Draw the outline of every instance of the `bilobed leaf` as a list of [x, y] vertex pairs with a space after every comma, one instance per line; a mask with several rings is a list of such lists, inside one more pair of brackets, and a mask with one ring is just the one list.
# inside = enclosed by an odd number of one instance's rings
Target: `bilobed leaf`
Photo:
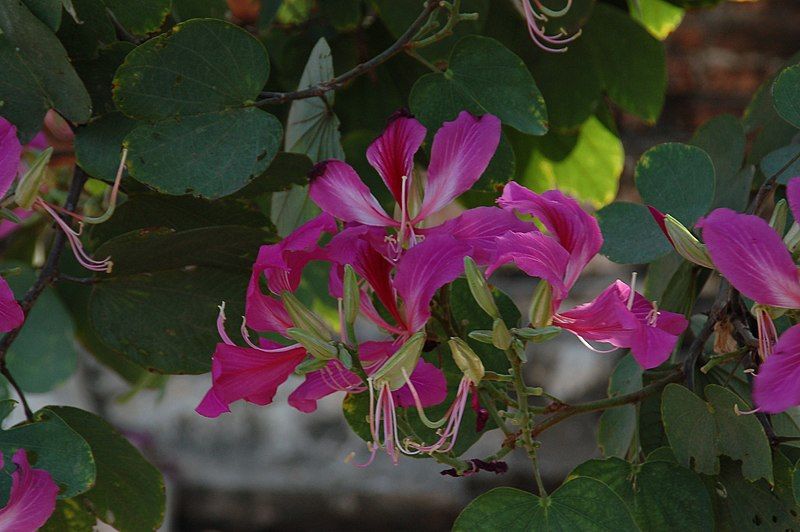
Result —
[[106, 6], [113, 14], [116, 20], [130, 32], [136, 35], [144, 35], [154, 32], [160, 28], [166, 17], [169, 13], [171, 5], [171, 0], [148, 0], [145, 2], [131, 2], [127, 0], [103, 0]]
[[32, 13], [49, 27], [54, 32], [58, 31], [62, 17], [62, 0], [23, 0], [25, 4]]
[[20, 0], [10, 0], [0, 3], [0, 70], [3, 74], [0, 83], [0, 114], [17, 126], [22, 143], [29, 141], [41, 127], [42, 121], [48, 109], [55, 108], [67, 119], [76, 123], [82, 123], [88, 120], [91, 114], [91, 102], [85, 87], [70, 63], [64, 48], [47, 25], [34, 16]]
[[503, 530], [510, 532], [548, 530], [568, 530], [572, 532], [623, 531], [638, 530], [625, 504], [610, 488], [600, 481], [586, 477], [578, 477], [565, 483], [545, 500], [528, 492], [512, 488], [496, 488], [476, 498], [461, 512], [453, 527], [454, 532]]
[[163, 478], [160, 472], [144, 458], [138, 450], [102, 418], [74, 407], [48, 407], [74, 430], [90, 445], [96, 466], [96, 480], [94, 486], [82, 496], [94, 514], [101, 520], [119, 530], [156, 530], [163, 522], [165, 507], [165, 491]]
[[677, 143], [665, 143], [652, 148], [643, 154], [636, 167], [635, 178], [637, 188], [645, 204], [651, 205], [663, 212], [672, 215], [688, 227], [693, 226], [695, 222], [711, 208], [714, 197], [715, 168], [708, 154], [698, 147]]
[[769, 178], [773, 176], [777, 175], [777, 183], [782, 184], [786, 184], [793, 178], [800, 175], [800, 144], [791, 144], [771, 152], [762, 159], [759, 166], [761, 171], [765, 178]]
[[648, 263], [669, 253], [673, 248], [650, 214], [646, 207], [640, 204], [619, 201], [610, 204], [597, 212], [598, 221], [604, 238], [603, 246], [600, 252], [611, 260], [618, 263], [641, 264]]
[[751, 180], [746, 179], [747, 173], [741, 171], [745, 153], [746, 143], [744, 128], [741, 121], [734, 116], [725, 114], [713, 118], [698, 128], [690, 143], [705, 151], [711, 159], [714, 166], [715, 176], [715, 188], [713, 204], [713, 208], [725, 207], [737, 210], [744, 210], [747, 204], [751, 185]]
[[800, 128], [800, 65], [796, 65], [783, 70], [776, 79], [772, 87], [772, 95], [774, 107], [780, 117], [796, 128]]
[[[624, 405], [622, 406], [604, 411], [600, 419], [598, 429], [598, 446], [605, 457], [615, 457], [624, 458], [630, 448], [636, 429], [636, 405]], [[642, 387], [642, 369], [631, 356], [627, 355], [619, 361], [609, 381], [608, 392], [609, 397], [634, 392]]]
[[428, 128], [438, 128], [443, 121], [455, 118], [460, 111], [465, 109], [478, 114], [490, 113], [498, 117], [505, 124], [527, 134], [542, 135], [548, 131], [547, 114], [544, 101], [534, 80], [521, 58], [494, 39], [472, 35], [460, 40], [453, 49], [447, 71], [442, 74], [427, 74], [416, 82], [409, 97], [409, 103], [412, 111]]
[[[333, 111], [334, 99], [334, 91], [329, 91], [321, 98], [309, 98], [292, 102], [287, 120], [284, 151], [306, 154], [315, 162], [332, 158], [343, 160], [344, 156], [339, 129], [340, 121]], [[298, 86], [300, 90], [333, 78], [333, 61], [329, 45], [324, 38], [320, 38], [311, 52]]]
[[313, 166], [309, 157], [303, 154], [286, 152], [279, 152], [267, 169], [247, 186], [237, 193], [235, 197], [253, 198], [262, 194], [287, 190], [296, 185], [304, 185], [308, 183], [308, 175]]
[[664, 426], [671, 447], [679, 463], [686, 467], [691, 467], [697, 472], [711, 475], [719, 472], [719, 464], [717, 448], [717, 434], [713, 413], [708, 404], [685, 387], [678, 384], [668, 384], [663, 391], [661, 408]]
[[85, 126], [78, 129], [76, 133], [74, 144], [77, 163], [86, 173], [95, 178], [111, 182], [114, 180], [120, 163], [124, 139], [136, 126], [136, 122], [119, 112], [112, 112], [95, 119]]

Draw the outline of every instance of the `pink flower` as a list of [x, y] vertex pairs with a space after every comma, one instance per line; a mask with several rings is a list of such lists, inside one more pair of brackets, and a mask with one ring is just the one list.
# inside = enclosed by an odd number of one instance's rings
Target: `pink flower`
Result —
[[9, 285], [4, 279], [0, 277], [0, 332], [8, 332], [21, 326], [25, 318], [24, 314], [13, 293]]
[[[5, 507], [0, 510], [0, 530], [7, 532], [32, 532], [43, 526], [54, 511], [59, 488], [47, 471], [31, 468], [24, 449], [18, 449], [13, 456], [13, 461], [17, 468], [11, 475], [12, 483], [9, 499]], [[0, 468], [3, 464], [2, 454], [0, 455]]]
[[758, 410], [767, 413], [778, 413], [800, 404], [800, 325], [795, 325], [784, 332], [774, 346], [773, 351], [760, 366], [753, 385], [753, 398]]

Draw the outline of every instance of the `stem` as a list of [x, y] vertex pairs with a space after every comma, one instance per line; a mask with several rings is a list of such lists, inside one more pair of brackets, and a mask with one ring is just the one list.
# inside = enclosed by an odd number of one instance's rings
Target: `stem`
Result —
[[520, 420], [520, 424], [522, 428], [521, 435], [522, 442], [532, 463], [535, 478], [539, 492], [539, 496], [543, 498], [547, 498], [547, 493], [545, 489], [539, 468], [536, 452], [536, 446], [533, 441], [531, 427], [530, 428], [531, 419], [529, 410], [527, 389], [522, 372], [522, 362], [513, 350], [509, 349], [506, 352], [507, 358], [512, 365], [512, 369], [514, 380], [514, 387], [516, 392], [518, 405], [518, 410], [521, 416]]

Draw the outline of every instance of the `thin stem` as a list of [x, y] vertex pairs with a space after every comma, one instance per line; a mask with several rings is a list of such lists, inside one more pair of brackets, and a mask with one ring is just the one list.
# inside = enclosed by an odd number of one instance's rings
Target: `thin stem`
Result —
[[547, 497], [547, 493], [545, 489], [539, 468], [538, 459], [536, 453], [536, 446], [533, 441], [531, 427], [530, 428], [531, 419], [528, 402], [527, 386], [524, 381], [522, 369], [522, 362], [513, 350], [509, 349], [506, 352], [507, 358], [512, 365], [512, 369], [514, 380], [514, 387], [516, 392], [518, 405], [518, 410], [520, 414], [520, 424], [522, 428], [521, 435], [521, 439], [524, 446], [532, 463], [535, 478], [539, 492], [540, 497]]

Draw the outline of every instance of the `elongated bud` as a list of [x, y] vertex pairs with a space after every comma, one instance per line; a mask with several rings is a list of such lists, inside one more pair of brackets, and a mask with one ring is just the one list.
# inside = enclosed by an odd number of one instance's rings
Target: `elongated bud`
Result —
[[286, 334], [291, 338], [299, 343], [315, 358], [322, 360], [329, 360], [337, 358], [338, 350], [331, 344], [321, 340], [316, 336], [302, 329], [296, 327], [287, 329]]
[[540, 280], [534, 290], [530, 313], [530, 322], [533, 327], [544, 327], [549, 326], [552, 322], [552, 316], [553, 312], [552, 305], [552, 286], [544, 280]]
[[705, 245], [700, 242], [691, 232], [676, 219], [670, 215], [666, 215], [664, 222], [669, 236], [673, 244], [676, 251], [684, 258], [694, 263], [707, 268], [714, 269], [713, 263]]
[[347, 370], [352, 369], [353, 365], [353, 361], [352, 356], [348, 349], [343, 345], [339, 345], [338, 350], [338, 359], [343, 365]]
[[311, 358], [300, 363], [296, 368], [294, 372], [297, 375], [302, 376], [308, 373], [319, 370], [326, 366], [329, 361], [315, 358]]
[[495, 302], [494, 297], [484, 277], [471, 257], [465, 257], [464, 262], [466, 277], [471, 294], [480, 307], [490, 316], [494, 318], [499, 318], [500, 314]]
[[454, 361], [468, 379], [478, 385], [483, 378], [485, 373], [484, 367], [480, 358], [469, 346], [463, 339], [452, 337], [448, 342]]
[[281, 296], [286, 310], [290, 317], [294, 326], [316, 336], [320, 340], [327, 342], [331, 339], [329, 331], [320, 317], [301, 303], [291, 292], [284, 291]]
[[476, 330], [468, 333], [468, 337], [482, 343], [489, 344], [493, 344], [493, 332], [489, 330]]
[[506, 325], [502, 319], [498, 318], [494, 320], [492, 334], [492, 342], [495, 347], [502, 350], [508, 349], [510, 346], [512, 341], [512, 337]]
[[46, 175], [46, 169], [53, 152], [53, 147], [49, 147], [41, 152], [34, 162], [20, 179], [15, 192], [14, 200], [17, 205], [25, 209], [30, 209], [37, 198], [39, 193], [40, 186]]
[[351, 324], [355, 322], [359, 312], [360, 304], [360, 291], [358, 285], [358, 280], [355, 271], [350, 264], [344, 266], [343, 301], [343, 306], [344, 316], [346, 323]]
[[769, 224], [773, 229], [780, 234], [783, 234], [785, 229], [786, 223], [788, 219], [788, 212], [789, 210], [787, 201], [784, 198], [775, 203]]
[[409, 338], [391, 358], [379, 369], [371, 376], [379, 389], [386, 383], [392, 391], [399, 389], [406, 384], [404, 373], [409, 376], [412, 374], [419, 360], [426, 338], [425, 332], [418, 332]]
[[789, 230], [785, 235], [783, 240], [790, 252], [794, 252], [800, 243], [800, 225], [796, 220], [792, 225]]
[[560, 327], [550, 326], [538, 328], [532, 328], [528, 327], [524, 328], [517, 328], [511, 329], [511, 333], [515, 336], [523, 340], [539, 343], [547, 341], [559, 335], [561, 331]]

